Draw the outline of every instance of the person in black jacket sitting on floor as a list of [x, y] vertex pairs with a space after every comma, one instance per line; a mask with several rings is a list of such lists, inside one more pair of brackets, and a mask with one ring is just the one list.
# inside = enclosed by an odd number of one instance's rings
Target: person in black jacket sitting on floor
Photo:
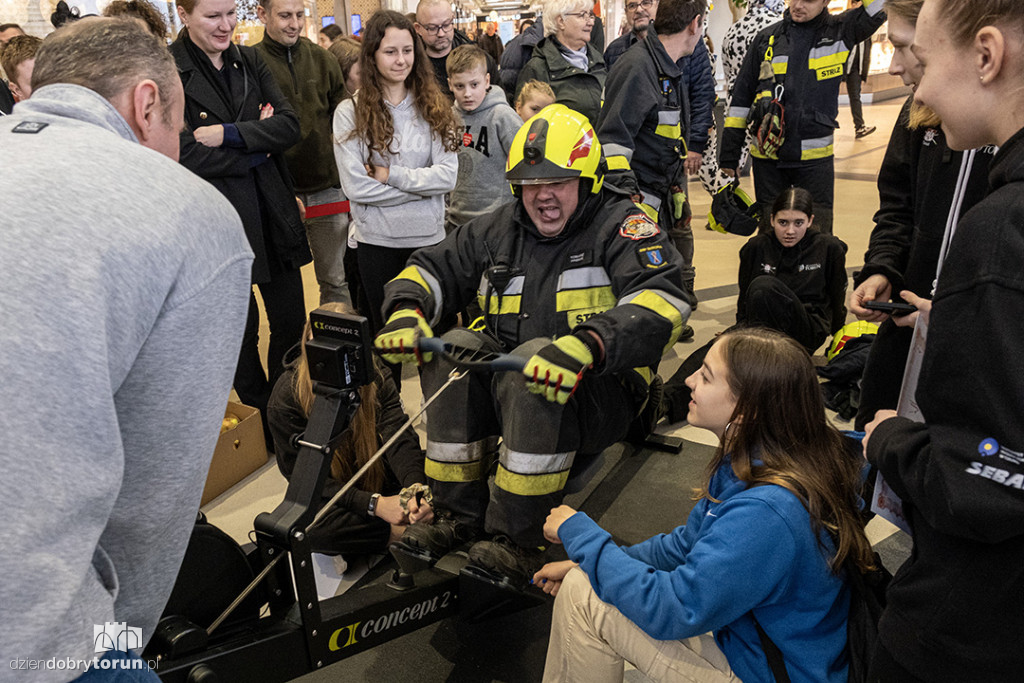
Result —
[[846, 245], [838, 238], [818, 232], [813, 226], [814, 214], [811, 194], [806, 189], [790, 187], [777, 196], [771, 210], [771, 231], [755, 235], [740, 249], [739, 295], [737, 306], [737, 324], [766, 326], [788, 334], [813, 353], [829, 335], [843, 325], [846, 315], [844, 302], [847, 283], [845, 264]]
[[[845, 322], [846, 310], [844, 303], [847, 284], [845, 264], [846, 245], [836, 237], [818, 232], [813, 226], [814, 216], [813, 202], [810, 193], [802, 188], [790, 187], [777, 196], [771, 210], [771, 231], [755, 235], [740, 250], [739, 289], [736, 327], [760, 326], [775, 329], [792, 337], [812, 353]], [[685, 359], [679, 369], [665, 384], [661, 410], [672, 423], [685, 419], [691, 392], [683, 381], [702, 365], [713, 340]]]
[[[429, 502], [418, 503], [415, 492], [425, 490], [424, 455], [415, 432], [409, 429], [337, 504], [309, 534], [313, 551], [326, 554], [364, 554], [384, 551], [390, 543], [398, 539], [411, 522], [432, 520], [433, 512]], [[361, 404], [351, 422], [350, 427], [333, 454], [329, 477], [323, 489], [323, 502], [328, 501], [407, 420], [398, 392], [385, 367], [375, 360], [376, 380], [360, 389]], [[284, 476], [290, 479], [298, 457], [298, 448], [292, 444], [292, 436], [305, 430], [314, 397], [306, 359], [305, 344], [313, 335], [308, 320], [302, 342], [288, 353], [292, 358], [275, 384], [268, 407], [269, 426], [273, 437], [278, 466]], [[353, 311], [345, 304], [331, 302], [320, 309], [349, 314]], [[406, 506], [401, 504], [401, 492], [408, 489]]]

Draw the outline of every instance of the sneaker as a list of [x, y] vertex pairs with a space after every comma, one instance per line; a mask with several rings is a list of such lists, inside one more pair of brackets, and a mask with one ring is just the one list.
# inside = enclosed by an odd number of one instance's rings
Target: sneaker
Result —
[[539, 549], [522, 548], [503, 535], [493, 537], [492, 541], [480, 541], [473, 545], [468, 553], [469, 564], [508, 578], [513, 585], [524, 587], [529, 583], [533, 576], [543, 565], [543, 551]]
[[430, 552], [435, 558], [439, 558], [457, 547], [474, 539], [479, 535], [478, 530], [455, 519], [448, 511], [438, 510], [431, 522], [418, 522], [411, 525], [405, 530], [399, 542], [410, 547]]
[[876, 126], [862, 126], [856, 130], [855, 136], [858, 139], [865, 137], [876, 131]]

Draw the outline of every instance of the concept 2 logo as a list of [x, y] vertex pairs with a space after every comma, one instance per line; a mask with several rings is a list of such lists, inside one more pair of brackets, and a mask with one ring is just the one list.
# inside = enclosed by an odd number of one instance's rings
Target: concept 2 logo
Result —
[[[331, 651], [336, 651], [356, 644], [375, 635], [382, 635], [394, 627], [411, 622], [419, 621], [424, 619], [439, 609], [446, 609], [453, 597], [450, 591], [445, 591], [442, 595], [438, 595], [428, 600], [380, 616], [345, 626], [335, 631], [331, 636], [328, 646]], [[344, 643], [339, 642], [344, 638]]]

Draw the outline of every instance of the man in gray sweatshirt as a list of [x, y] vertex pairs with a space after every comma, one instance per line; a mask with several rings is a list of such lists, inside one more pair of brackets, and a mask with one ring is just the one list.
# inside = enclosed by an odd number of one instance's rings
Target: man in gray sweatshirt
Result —
[[0, 513], [5, 549], [0, 560], [0, 665], [12, 679], [63, 682], [81, 676], [89, 665], [102, 670], [139, 664], [137, 657], [116, 651], [140, 647], [151, 637], [174, 582], [191, 531], [231, 383], [246, 316], [252, 256], [238, 215], [218, 191], [176, 163], [184, 97], [174, 62], [164, 46], [134, 20], [97, 18], [71, 24], [48, 37], [38, 54], [33, 77], [33, 97], [18, 106], [16, 115], [0, 118], [0, 215], [4, 216], [0, 266]]

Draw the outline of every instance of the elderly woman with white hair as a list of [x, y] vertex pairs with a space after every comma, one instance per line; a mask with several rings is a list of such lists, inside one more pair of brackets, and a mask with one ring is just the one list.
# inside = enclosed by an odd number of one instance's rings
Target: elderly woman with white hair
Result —
[[543, 5], [543, 21], [545, 36], [536, 46], [532, 57], [521, 70], [516, 89], [517, 97], [524, 84], [533, 79], [548, 83], [554, 92], [557, 102], [581, 113], [595, 125], [598, 117], [607, 70], [601, 53], [590, 44], [591, 32], [595, 25], [594, 0], [544, 0]]

